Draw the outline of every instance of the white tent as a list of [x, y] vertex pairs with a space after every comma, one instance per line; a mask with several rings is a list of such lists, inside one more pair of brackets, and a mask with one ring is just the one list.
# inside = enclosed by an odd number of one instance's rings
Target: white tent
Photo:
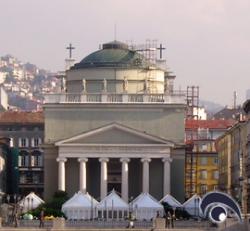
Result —
[[28, 211], [36, 208], [40, 205], [44, 203], [45, 203], [42, 199], [33, 192], [30, 193], [18, 203], [22, 208], [23, 213]]
[[169, 194], [167, 194], [167, 195], [163, 197], [160, 201], [160, 203], [166, 202], [164, 203], [166, 203], [170, 206], [175, 209], [176, 208], [182, 207], [182, 204], [172, 196]]
[[98, 204], [97, 208], [101, 218], [103, 218], [110, 219], [108, 218], [115, 219], [123, 218], [127, 216], [128, 216], [128, 211], [129, 207], [127, 203], [113, 190], [112, 191], [112, 192], [107, 196]]
[[142, 193], [130, 203], [130, 205], [133, 209], [136, 219], [141, 220], [149, 220], [156, 217], [158, 212], [160, 216], [163, 216], [164, 210], [163, 206], [153, 197], [148, 193]]
[[66, 216], [69, 219], [77, 219], [75, 220], [82, 219], [87, 219], [96, 218], [98, 215], [96, 207], [98, 203], [96, 200], [87, 193], [85, 194], [79, 191], [78, 193], [74, 193], [76, 194], [62, 205], [62, 211]]
[[196, 194], [195, 194], [185, 202], [182, 204], [184, 205], [182, 205], [185, 210], [192, 216], [200, 216], [202, 215], [202, 211], [201, 211], [199, 206], [201, 201], [201, 197]]

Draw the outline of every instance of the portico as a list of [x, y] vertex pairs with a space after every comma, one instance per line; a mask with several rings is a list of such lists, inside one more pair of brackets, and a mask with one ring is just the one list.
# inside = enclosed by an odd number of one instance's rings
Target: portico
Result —
[[[142, 185], [141, 191], [146, 192], [150, 192], [150, 164], [152, 160], [161, 160], [163, 175], [162, 179], [156, 179], [162, 182], [163, 189], [161, 189], [164, 194], [170, 192], [170, 167], [171, 161], [170, 154], [173, 143], [163, 139], [116, 123], [112, 123], [103, 127], [89, 131], [79, 135], [55, 143], [58, 148], [58, 156], [57, 160], [58, 164], [58, 189], [65, 191], [70, 182], [66, 182], [66, 172], [65, 168], [69, 159], [77, 159], [79, 167], [79, 182], [77, 186], [76, 191], [80, 190], [84, 192], [88, 191], [87, 187], [90, 176], [88, 176], [87, 171], [89, 160], [94, 159], [98, 160], [100, 173], [99, 176], [100, 199], [104, 198], [107, 194], [108, 190], [108, 183], [115, 181], [121, 184], [121, 195], [124, 200], [128, 201], [130, 193], [130, 179], [129, 174], [131, 161], [138, 159], [138, 168], [141, 169], [141, 178], [138, 174], [133, 176], [140, 185]], [[109, 162], [117, 160], [118, 169], [113, 170], [116, 173], [110, 173]]]

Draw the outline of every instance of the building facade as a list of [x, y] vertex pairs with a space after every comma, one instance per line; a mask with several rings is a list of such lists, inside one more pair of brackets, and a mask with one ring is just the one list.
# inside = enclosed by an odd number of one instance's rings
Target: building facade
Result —
[[215, 140], [221, 135], [230, 127], [233, 125], [234, 121], [230, 120], [186, 120], [186, 125], [185, 129], [187, 149], [186, 147], [185, 172], [185, 188], [186, 198], [190, 198], [192, 195], [196, 194], [203, 195], [210, 191], [217, 190], [218, 188], [219, 173], [218, 170], [218, 154], [215, 145]]
[[126, 44], [115, 41], [103, 45], [103, 48], [89, 55], [69, 69], [66, 74], [66, 86], [65, 93], [47, 95], [44, 107], [45, 123], [45, 198], [49, 198], [57, 189], [67, 191], [70, 195], [80, 190], [89, 193], [99, 200], [113, 189], [121, 193], [123, 199], [127, 201], [143, 192], [148, 192], [159, 199], [169, 192], [183, 202], [184, 198], [184, 133], [185, 95], [177, 94], [173, 91], [173, 77], [163, 68], [156, 63], [151, 63], [136, 51], [129, 49]]
[[7, 156], [9, 144], [9, 139], [7, 138], [1, 137], [0, 140], [0, 197], [2, 198], [5, 194], [7, 190], [7, 185], [6, 187], [7, 180], [6, 182], [7, 172]]
[[250, 205], [249, 195], [250, 191], [250, 180], [249, 182], [250, 176], [248, 171], [250, 162], [249, 159], [249, 150], [247, 137], [249, 136], [248, 125], [249, 121], [245, 119], [238, 122], [228, 130], [225, 134], [218, 138], [216, 142], [216, 146], [218, 151], [219, 161], [219, 189], [231, 195], [238, 201], [242, 208], [244, 214], [249, 211]]
[[243, 195], [244, 213], [249, 213], [250, 211], [250, 99], [249, 99], [243, 104], [243, 108], [246, 114], [246, 120], [245, 118], [246, 124], [246, 136], [247, 134], [246, 141], [246, 145], [244, 150], [245, 156], [244, 154], [243, 167], [243, 179], [242, 177], [243, 185]]
[[44, 133], [44, 124], [43, 113], [39, 112], [25, 112], [7, 111], [0, 114], [0, 135], [6, 137], [10, 138], [10, 147], [16, 149], [18, 153], [18, 168], [19, 172], [18, 177], [18, 182], [19, 194], [23, 196], [27, 194], [32, 191], [36, 193], [41, 196], [43, 196], [43, 152], [41, 146], [43, 141]]

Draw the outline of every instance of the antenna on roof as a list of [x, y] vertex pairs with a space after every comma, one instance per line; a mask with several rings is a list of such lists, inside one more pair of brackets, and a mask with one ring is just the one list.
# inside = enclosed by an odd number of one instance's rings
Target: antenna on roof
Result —
[[116, 23], [114, 25], [114, 40], [116, 41], [117, 36], [117, 32]]
[[235, 110], [237, 106], [237, 93], [235, 90], [233, 94], [234, 98], [233, 107]]

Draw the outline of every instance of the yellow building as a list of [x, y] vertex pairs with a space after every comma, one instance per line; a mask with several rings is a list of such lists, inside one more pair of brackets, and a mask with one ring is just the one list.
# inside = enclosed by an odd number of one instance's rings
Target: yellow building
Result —
[[186, 150], [185, 173], [185, 194], [187, 199], [196, 193], [202, 196], [206, 193], [210, 191], [216, 190], [218, 187], [219, 174], [218, 169], [218, 154], [215, 147], [215, 142], [216, 138], [222, 135], [228, 128], [232, 126], [233, 121], [223, 120], [186, 120], [186, 142], [187, 146]]

